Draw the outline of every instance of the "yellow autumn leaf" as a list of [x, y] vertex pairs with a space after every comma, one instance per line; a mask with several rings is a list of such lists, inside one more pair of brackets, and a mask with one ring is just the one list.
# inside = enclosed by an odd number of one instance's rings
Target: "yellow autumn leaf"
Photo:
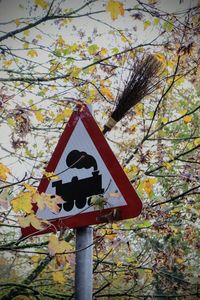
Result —
[[40, 112], [42, 111], [35, 111], [34, 113], [37, 120], [42, 123], [44, 122], [44, 115]]
[[188, 144], [187, 142], [187, 149], [189, 149], [189, 150], [193, 149], [194, 145], [193, 146], [193, 142], [189, 142]]
[[59, 35], [56, 41], [57, 45], [60, 45], [58, 46], [63, 47], [65, 45], [65, 41], [62, 36], [63, 35]]
[[36, 229], [38, 230], [42, 230], [44, 227], [42, 225], [42, 221], [39, 220], [36, 216], [37, 215], [31, 214], [29, 215], [28, 215], [24, 217], [19, 217], [18, 220], [19, 223], [22, 228], [25, 228], [31, 225]]
[[72, 251], [72, 249], [71, 245], [67, 242], [63, 240], [61, 242], [56, 235], [50, 235], [49, 240], [48, 247], [49, 253], [52, 257], [53, 256], [57, 253], [61, 253], [68, 252]]
[[55, 175], [54, 172], [48, 172], [46, 171], [42, 174], [50, 180], [55, 180], [59, 179], [59, 176]]
[[52, 273], [53, 278], [54, 282], [61, 283], [59, 284], [64, 284], [66, 280], [65, 280], [63, 271], [56, 271]]
[[128, 174], [130, 170], [130, 168], [126, 166], [127, 167], [123, 167], [125, 168], [123, 169], [126, 174]]
[[136, 104], [136, 105], [134, 109], [135, 109], [135, 111], [136, 115], [142, 117], [144, 112], [144, 104], [143, 103], [140, 103]]
[[138, 167], [136, 165], [132, 164], [130, 167], [130, 172], [131, 172], [135, 174], [139, 173], [138, 172]]
[[23, 184], [23, 185], [27, 190], [33, 194], [36, 193], [36, 188], [35, 188], [32, 186], [26, 183]]
[[104, 56], [103, 57], [108, 54], [108, 50], [105, 48], [101, 48], [100, 53], [100, 55]]
[[32, 49], [30, 49], [27, 53], [27, 55], [33, 58], [38, 56], [38, 54], [36, 50]]
[[127, 175], [129, 179], [129, 180], [133, 179], [134, 176], [136, 176], [139, 170], [137, 166], [133, 165], [132, 165], [128, 167], [124, 167], [126, 168], [124, 170]]
[[65, 108], [63, 112], [57, 115], [57, 116], [54, 120], [55, 123], [59, 123], [65, 120], [65, 118], [66, 118], [70, 117], [73, 111], [71, 110], [73, 109]]
[[14, 211], [17, 212], [21, 211], [30, 214], [32, 211], [32, 205], [31, 201], [32, 197], [32, 192], [21, 192], [11, 201], [11, 205], [12, 205]]
[[42, 40], [43, 38], [41, 34], [37, 34], [36, 37], [38, 40]]
[[123, 262], [119, 261], [118, 261], [116, 265], [118, 266], [116, 267], [119, 267], [123, 266]]
[[114, 224], [113, 222], [112, 227], [114, 230], [118, 230], [119, 229], [119, 225], [115, 223]]
[[123, 16], [124, 14], [124, 10], [123, 3], [118, 1], [110, 0], [109, 0], [106, 6], [106, 11], [109, 12], [113, 21], [117, 19], [120, 15]]
[[145, 192], [148, 196], [150, 198], [151, 198], [153, 194], [153, 190], [154, 184], [158, 181], [154, 178], [146, 178], [148, 179], [144, 179], [140, 185], [141, 187]]
[[162, 117], [161, 119], [161, 123], [165, 124], [170, 120], [166, 117]]
[[15, 23], [17, 27], [21, 24], [21, 23], [18, 18], [17, 20], [16, 18]]
[[135, 132], [137, 128], [137, 125], [134, 124], [130, 126], [130, 131]]
[[3, 63], [4, 68], [5, 67], [8, 67], [12, 65], [13, 61], [11, 60], [5, 60]]
[[92, 66], [91, 66], [87, 68], [87, 72], [92, 74], [93, 73], [96, 71], [96, 66], [94, 65]]
[[93, 100], [95, 100], [97, 92], [96, 90], [90, 90], [89, 93], [88, 97], [86, 98], [86, 102], [87, 104], [91, 104]]
[[112, 100], [114, 99], [114, 97], [111, 91], [109, 91], [111, 90], [106, 87], [101, 87], [100, 90], [101, 92], [107, 99]]
[[184, 123], [186, 124], [190, 123], [192, 119], [192, 115], [186, 115], [183, 119]]
[[188, 112], [187, 111], [186, 109], [179, 111], [179, 114], [184, 115]]
[[91, 104], [92, 103], [94, 99], [90, 97], [89, 97], [85, 99], [86, 104]]
[[54, 120], [54, 123], [58, 123], [57, 124], [65, 120], [65, 117], [63, 113], [59, 113], [61, 114], [58, 114]]
[[113, 240], [117, 235], [118, 234], [114, 233], [112, 229], [106, 229], [105, 232], [105, 237], [111, 240]]
[[180, 86], [181, 85], [185, 82], [185, 78], [182, 76], [177, 76], [176, 79], [176, 86]]
[[44, 0], [35, 0], [35, 4], [39, 6], [40, 7], [45, 10], [46, 9], [48, 8], [48, 3]]
[[68, 77], [73, 78], [79, 77], [78, 76], [80, 73], [82, 69], [83, 68], [74, 67], [71, 69], [70, 76]]
[[1, 180], [5, 181], [7, 178], [8, 174], [10, 174], [11, 173], [9, 168], [3, 164], [1, 162], [0, 165], [0, 180]]
[[177, 257], [176, 256], [175, 261], [177, 264], [182, 264], [184, 261], [185, 260], [179, 257]]
[[49, 72], [52, 73], [58, 71], [59, 69], [63, 69], [63, 65], [60, 63], [54, 62], [56, 63], [53, 63], [49, 69]]
[[174, 68], [175, 64], [173, 60], [168, 60], [167, 62], [167, 66], [172, 69]]
[[[70, 49], [70, 51], [75, 53], [80, 47], [78, 44], [74, 43], [75, 44], [69, 45]], [[84, 45], [80, 46], [83, 47], [84, 47]]]
[[196, 138], [194, 141], [195, 146], [196, 146], [200, 145], [200, 138]]
[[95, 98], [97, 94], [97, 91], [95, 90], [90, 90], [90, 97], [91, 97]]
[[151, 24], [152, 23], [148, 20], [146, 20], [146, 22], [145, 20], [143, 24], [144, 26], [144, 30], [146, 30]]
[[122, 42], [124, 42], [124, 43], [130, 40], [121, 32], [121, 34], [120, 32]]
[[158, 25], [160, 21], [160, 19], [159, 18], [155, 18], [153, 22], [155, 24], [153, 25]]
[[34, 255], [31, 257], [31, 261], [34, 263], [38, 263], [41, 259], [41, 255]]
[[25, 37], [28, 37], [30, 33], [30, 30], [28, 29], [23, 32], [23, 33]]
[[[199, 18], [197, 17], [192, 17], [192, 19], [191, 19], [193, 23], [199, 23]], [[198, 0], [197, 1], [198, 5], [200, 5], [200, 1]]]
[[56, 91], [57, 89], [58, 88], [54, 85], [51, 85], [50, 89], [52, 90], [50, 91]]
[[164, 168], [165, 166], [169, 171], [172, 167], [171, 163], [168, 162], [164, 162], [163, 164]]
[[144, 269], [144, 272], [148, 274], [151, 274], [153, 271], [150, 269]]
[[15, 120], [11, 118], [7, 118], [7, 124], [12, 127], [15, 126], [16, 122]]
[[165, 57], [162, 53], [158, 52], [160, 53], [154, 53], [153, 55], [158, 61], [162, 63], [162, 68], [163, 66], [162, 71], [163, 69], [164, 68], [165, 68], [167, 64], [166, 61]]
[[42, 210], [46, 207], [52, 212], [56, 214], [57, 212], [58, 214], [60, 210], [60, 206], [57, 204], [60, 204], [64, 202], [62, 198], [60, 196], [47, 194], [43, 193], [39, 194], [40, 193], [35, 193], [32, 198], [32, 203], [36, 203], [39, 209]]
[[35, 216], [37, 215], [32, 214], [28, 216], [25, 218], [29, 218], [30, 225], [32, 225], [35, 229], [40, 230], [44, 229], [44, 228], [43, 224], [44, 225], [43, 221], [41, 221]]
[[23, 47], [24, 49], [28, 49], [29, 47], [29, 43], [25, 42], [24, 41]]
[[150, 269], [146, 269], [144, 270], [145, 274], [146, 280], [149, 279], [147, 280], [152, 280], [153, 278], [153, 271]]
[[73, 110], [69, 108], [65, 108], [67, 109], [64, 109], [63, 113], [65, 117], [70, 117], [73, 111]]

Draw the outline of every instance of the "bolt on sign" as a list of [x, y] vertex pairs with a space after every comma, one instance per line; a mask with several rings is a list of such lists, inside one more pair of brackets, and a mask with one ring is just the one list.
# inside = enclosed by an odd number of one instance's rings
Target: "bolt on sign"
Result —
[[22, 236], [36, 235], [66, 228], [76, 228], [94, 224], [98, 224], [115, 220], [121, 220], [135, 217], [139, 215], [143, 205], [128, 179], [89, 110], [86, 105], [78, 105], [69, 120], [60, 138], [53, 154], [45, 171], [55, 174], [58, 179], [52, 176], [48, 178], [44, 176], [41, 181], [38, 188], [38, 192], [48, 194], [61, 196], [63, 203], [58, 204], [59, 208], [59, 213], [52, 212], [48, 207], [41, 209], [34, 207], [37, 217], [43, 220], [48, 220], [49, 225], [43, 230], [38, 231], [34, 227], [30, 226], [22, 229]]

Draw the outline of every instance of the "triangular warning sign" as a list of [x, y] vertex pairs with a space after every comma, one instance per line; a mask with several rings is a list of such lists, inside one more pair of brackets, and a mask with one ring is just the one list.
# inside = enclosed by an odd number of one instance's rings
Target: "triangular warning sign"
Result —
[[52, 180], [44, 177], [41, 181], [37, 191], [53, 195], [58, 195], [62, 197], [64, 201], [60, 206], [60, 212], [56, 214], [50, 211], [47, 207], [42, 210], [37, 209], [36, 214], [39, 218], [47, 220], [52, 224], [43, 230], [38, 231], [32, 227], [22, 228], [22, 236], [41, 234], [65, 228], [74, 228], [116, 220], [121, 220], [139, 216], [142, 206], [141, 202], [105, 139], [89, 110], [85, 105], [79, 105], [72, 115], [58, 143], [46, 169], [47, 172], [52, 172], [60, 178]]

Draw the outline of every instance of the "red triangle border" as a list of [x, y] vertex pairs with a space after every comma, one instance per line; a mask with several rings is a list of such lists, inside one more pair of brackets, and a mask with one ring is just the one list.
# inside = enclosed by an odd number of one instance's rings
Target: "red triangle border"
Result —
[[[129, 219], [137, 216], [140, 214], [142, 207], [141, 201], [128, 179], [116, 158], [102, 133], [86, 105], [79, 105], [71, 116], [62, 134], [50, 160], [46, 169], [47, 172], [54, 172], [62, 154], [68, 142], [79, 119], [80, 118], [101, 157], [114, 180], [124, 198], [128, 205], [118, 207], [118, 220]], [[106, 216], [111, 215], [113, 208], [106, 209], [74, 215], [52, 220], [49, 220], [52, 225], [40, 231], [31, 226], [30, 227], [22, 228], [22, 237], [32, 236], [51, 232], [55, 232], [64, 228], [76, 228], [96, 224], [105, 223]], [[43, 177], [38, 188], [39, 193], [45, 192], [50, 181], [45, 177]]]

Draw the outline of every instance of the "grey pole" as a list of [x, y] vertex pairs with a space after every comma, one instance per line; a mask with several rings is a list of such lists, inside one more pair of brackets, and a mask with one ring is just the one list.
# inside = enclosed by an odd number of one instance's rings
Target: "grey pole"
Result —
[[77, 228], [76, 231], [76, 258], [75, 263], [76, 261], [75, 270], [75, 300], [92, 300], [93, 284], [93, 266], [92, 262], [93, 246], [93, 231], [92, 227], [87, 226], [89, 227]]

